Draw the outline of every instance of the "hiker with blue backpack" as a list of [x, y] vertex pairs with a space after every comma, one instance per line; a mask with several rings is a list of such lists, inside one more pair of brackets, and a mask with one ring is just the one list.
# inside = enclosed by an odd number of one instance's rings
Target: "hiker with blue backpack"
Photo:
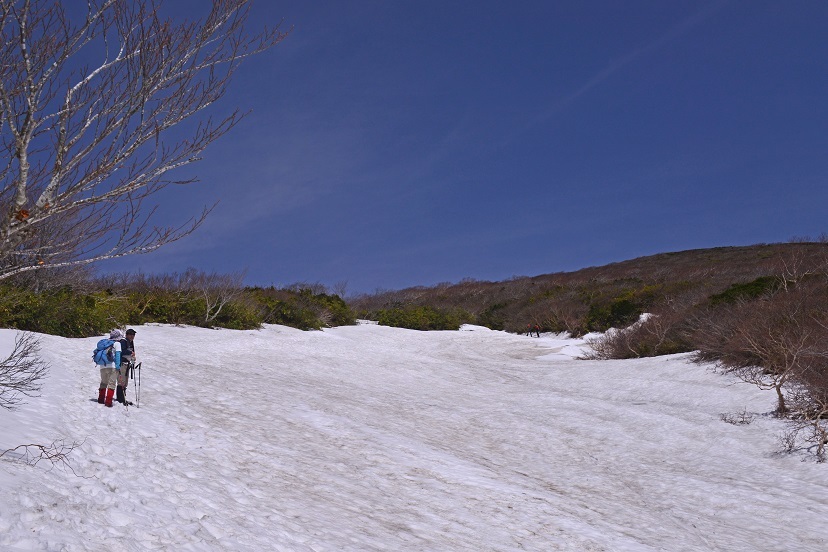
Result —
[[121, 330], [113, 329], [109, 335], [109, 339], [101, 339], [97, 344], [96, 348], [93, 352], [93, 359], [96, 365], [100, 368], [101, 380], [97, 402], [108, 407], [113, 407], [113, 398], [117, 384], [117, 372], [121, 366], [121, 345], [120, 340], [122, 337]]

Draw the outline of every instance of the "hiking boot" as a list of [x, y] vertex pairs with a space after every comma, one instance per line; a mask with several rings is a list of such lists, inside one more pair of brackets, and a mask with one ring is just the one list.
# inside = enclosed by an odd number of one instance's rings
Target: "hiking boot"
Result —
[[100, 390], [99, 388], [99, 393], [97, 401], [100, 404], [104, 404], [105, 400], [104, 395], [105, 397], [106, 388], [101, 388]]
[[106, 391], [106, 395], [104, 404], [108, 407], [112, 407], [113, 405], [113, 397], [115, 390], [113, 389], [107, 389]]

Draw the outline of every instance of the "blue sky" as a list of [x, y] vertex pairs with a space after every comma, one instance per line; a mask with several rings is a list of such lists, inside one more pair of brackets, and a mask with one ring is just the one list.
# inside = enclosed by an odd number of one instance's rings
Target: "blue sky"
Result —
[[[182, 271], [188, 267], [227, 272], [247, 269], [248, 285], [282, 285], [303, 281], [332, 285], [346, 281], [351, 294], [472, 278], [490, 280], [578, 269], [665, 251], [782, 241], [825, 233], [828, 109], [828, 3], [821, 1], [480, 1], [256, 1], [253, 8], [253, 24], [283, 20], [291, 35], [274, 49], [247, 62], [237, 74], [223, 105], [252, 111], [244, 121], [205, 152], [205, 160], [186, 170], [202, 182], [165, 191], [157, 223], [175, 223], [220, 199], [219, 205], [198, 233], [152, 254], [124, 259], [103, 269], [154, 272]], [[175, 3], [198, 14], [203, 0]]]

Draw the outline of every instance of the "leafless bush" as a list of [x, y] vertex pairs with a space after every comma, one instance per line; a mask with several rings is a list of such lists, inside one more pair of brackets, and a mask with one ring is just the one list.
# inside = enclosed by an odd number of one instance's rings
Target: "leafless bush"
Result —
[[791, 438], [802, 441], [812, 449], [818, 461], [823, 463], [826, 459], [826, 445], [828, 445], [828, 359], [823, 351], [808, 351], [802, 367], [798, 372], [796, 382], [788, 388], [788, 403], [792, 414], [789, 421]]
[[730, 424], [737, 425], [747, 425], [751, 423], [755, 418], [755, 413], [749, 413], [746, 409], [741, 412], [733, 413], [724, 413], [720, 414], [720, 419], [725, 422]]
[[585, 360], [607, 360], [614, 359], [635, 358], [638, 356], [630, 348], [630, 341], [626, 331], [612, 328], [600, 336], [586, 340], [586, 344], [589, 346], [590, 350], [584, 352], [579, 358]]
[[693, 341], [699, 349], [695, 356], [698, 361], [715, 361], [722, 370], [734, 374], [745, 382], [752, 383], [763, 389], [773, 389], [777, 397], [777, 414], [784, 415], [789, 411], [785, 395], [786, 386], [802, 369], [808, 353], [816, 344], [825, 339], [825, 335], [808, 322], [806, 314], [814, 298], [809, 290], [796, 289], [788, 293], [780, 293], [762, 300], [744, 301], [726, 309], [717, 309], [696, 320]]
[[681, 337], [681, 329], [685, 321], [686, 313], [663, 305], [660, 314], [649, 313], [641, 316], [638, 321], [624, 329], [611, 329], [600, 336], [587, 340], [592, 351], [585, 354], [582, 358], [598, 360], [639, 358], [687, 351], [689, 347]]
[[318, 319], [323, 326], [330, 327], [334, 316], [332, 312], [328, 309], [317, 309], [316, 313]]
[[773, 268], [774, 272], [779, 275], [779, 280], [783, 290], [787, 292], [807, 278], [819, 273], [825, 273], [828, 268], [828, 252], [823, 247], [815, 251], [802, 248], [792, 248], [781, 253], [777, 256]]
[[331, 291], [336, 295], [343, 299], [346, 297], [348, 284], [347, 280], [337, 282], [332, 286]]
[[796, 451], [798, 446], [798, 431], [792, 428], [791, 430], [782, 433], [778, 435], [779, 447], [782, 452], [791, 454]]
[[209, 323], [215, 320], [226, 305], [240, 295], [243, 290], [242, 286], [246, 271], [242, 271], [228, 274], [208, 273], [190, 267], [182, 276], [178, 285], [180, 289], [185, 289], [199, 296], [205, 306], [205, 323]]
[[569, 290], [540, 304], [538, 313], [535, 321], [543, 328], [553, 331], [565, 331], [574, 336], [580, 336], [585, 332], [584, 321], [588, 311], [588, 306], [578, 299], [577, 295], [573, 290]]
[[18, 333], [15, 339], [15, 345], [11, 354], [4, 360], [0, 362], [0, 407], [10, 410], [16, 409], [22, 402], [24, 396], [37, 396], [42, 387], [42, 381], [48, 373], [49, 367], [38, 358], [40, 342], [32, 333]]
[[789, 428], [781, 437], [780, 443], [784, 451], [791, 452], [805, 448], [813, 452], [818, 461], [825, 461], [828, 441], [828, 291], [825, 284], [825, 258], [822, 248], [791, 249], [774, 261], [779, 278], [785, 282], [779, 289], [754, 300], [742, 300], [710, 309], [692, 320], [692, 340], [698, 348], [695, 360], [716, 362], [717, 367], [761, 388], [775, 390], [777, 402], [775, 414], [785, 417]]
[[74, 290], [82, 292], [92, 291], [94, 278], [92, 269], [88, 266], [68, 266], [20, 273], [10, 278], [10, 282], [16, 287], [37, 292], [47, 291], [66, 286], [70, 286]]
[[292, 291], [296, 293], [307, 292], [315, 295], [322, 294], [326, 294], [328, 291], [326, 286], [319, 282], [307, 283], [309, 282], [295, 282], [284, 287], [285, 290]]

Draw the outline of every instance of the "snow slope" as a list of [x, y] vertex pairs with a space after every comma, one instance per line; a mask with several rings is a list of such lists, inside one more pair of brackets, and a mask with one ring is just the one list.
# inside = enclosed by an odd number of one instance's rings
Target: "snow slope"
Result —
[[[88, 400], [96, 394], [98, 374], [88, 358], [97, 338], [75, 339], [42, 336], [43, 356], [53, 367], [43, 395], [14, 412], [0, 412], [0, 449], [63, 438], [82, 444], [69, 455], [75, 473], [42, 463], [34, 467], [0, 458], [0, 550], [95, 551], [118, 547], [122, 550], [229, 551], [509, 551], [513, 550], [630, 551], [822, 551], [828, 549], [826, 466], [775, 453], [781, 422], [761, 414], [747, 427], [721, 422], [720, 412], [769, 412], [775, 401], [770, 394], [713, 373], [678, 356], [632, 361], [577, 361], [582, 342], [553, 336], [529, 338], [469, 326], [458, 332], [419, 332], [367, 324], [310, 333], [274, 325], [257, 332], [151, 326], [139, 327], [136, 342], [143, 367], [140, 408], [106, 408]], [[0, 331], [0, 346], [7, 350], [14, 334]]]

